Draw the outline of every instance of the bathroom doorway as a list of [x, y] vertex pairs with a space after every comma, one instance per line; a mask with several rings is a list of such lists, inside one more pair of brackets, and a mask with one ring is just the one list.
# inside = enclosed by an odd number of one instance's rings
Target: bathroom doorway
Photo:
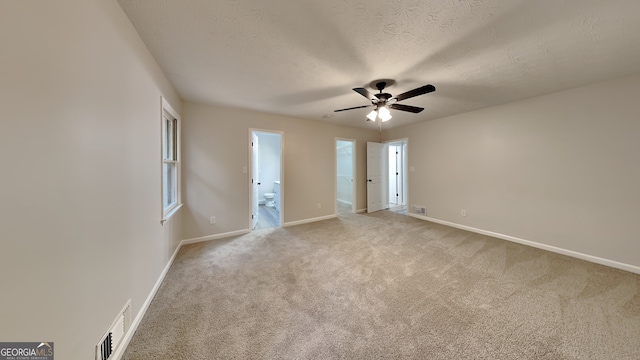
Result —
[[251, 206], [250, 229], [254, 230], [267, 228], [280, 227], [282, 223], [284, 209], [283, 204], [283, 188], [282, 184], [283, 172], [283, 133], [279, 132], [266, 130], [250, 129], [250, 180], [250, 192]]
[[336, 138], [335, 152], [336, 154], [336, 215], [356, 212], [355, 185], [355, 140], [351, 139], [344, 139]]

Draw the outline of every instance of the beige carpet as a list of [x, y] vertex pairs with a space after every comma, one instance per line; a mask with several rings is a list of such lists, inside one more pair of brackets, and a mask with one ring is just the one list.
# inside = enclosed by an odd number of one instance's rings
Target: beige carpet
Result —
[[349, 215], [336, 219], [286, 228], [260, 230], [244, 236], [186, 246], [182, 248], [122, 359], [640, 359], [640, 275], [630, 273], [512, 243], [384, 211], [373, 214]]

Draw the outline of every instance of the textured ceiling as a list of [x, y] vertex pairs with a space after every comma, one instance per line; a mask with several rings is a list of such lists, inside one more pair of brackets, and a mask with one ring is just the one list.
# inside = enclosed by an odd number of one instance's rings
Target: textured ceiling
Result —
[[387, 91], [395, 95], [429, 83], [436, 86], [437, 92], [405, 100], [403, 104], [427, 108], [421, 114], [414, 114], [391, 110], [394, 118], [382, 126], [387, 128], [456, 114], [623, 76], [640, 73], [640, 5], [637, 0], [392, 0], [278, 0], [118, 0], [121, 6], [182, 98], [191, 101], [232, 106], [321, 121], [330, 121], [350, 126], [377, 127], [365, 121], [368, 108], [332, 113], [336, 109], [369, 104], [368, 100], [350, 89], [367, 86], [372, 80], [384, 78], [397, 80]]

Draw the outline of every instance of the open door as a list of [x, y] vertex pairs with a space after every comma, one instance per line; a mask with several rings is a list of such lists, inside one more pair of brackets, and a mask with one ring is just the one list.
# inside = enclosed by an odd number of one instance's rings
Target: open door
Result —
[[349, 139], [340, 139], [336, 138], [336, 214], [347, 212], [352, 213], [356, 213], [356, 200], [354, 184], [354, 171], [356, 162], [355, 159], [355, 140]]
[[253, 131], [252, 134], [252, 171], [251, 175], [252, 177], [251, 181], [252, 187], [252, 229], [254, 229], [258, 223], [259, 209], [259, 187], [260, 183], [258, 178], [259, 174], [259, 161], [258, 150], [259, 146], [258, 137]]
[[371, 142], [367, 142], [367, 212], [369, 213], [388, 208], [387, 183], [386, 159], [388, 156], [387, 144]]

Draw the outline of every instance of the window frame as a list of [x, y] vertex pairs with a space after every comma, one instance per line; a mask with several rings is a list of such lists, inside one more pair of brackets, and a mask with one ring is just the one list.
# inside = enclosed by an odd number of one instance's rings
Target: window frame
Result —
[[[161, 225], [180, 209], [182, 205], [181, 196], [181, 157], [180, 136], [181, 120], [178, 114], [166, 100], [162, 97], [161, 122], [161, 164], [160, 168], [161, 176]], [[167, 164], [172, 164], [174, 169], [171, 189], [167, 193], [165, 178], [165, 168]], [[172, 194], [175, 200], [165, 206], [166, 198], [168, 194]], [[167, 133], [172, 130], [172, 134]]]

